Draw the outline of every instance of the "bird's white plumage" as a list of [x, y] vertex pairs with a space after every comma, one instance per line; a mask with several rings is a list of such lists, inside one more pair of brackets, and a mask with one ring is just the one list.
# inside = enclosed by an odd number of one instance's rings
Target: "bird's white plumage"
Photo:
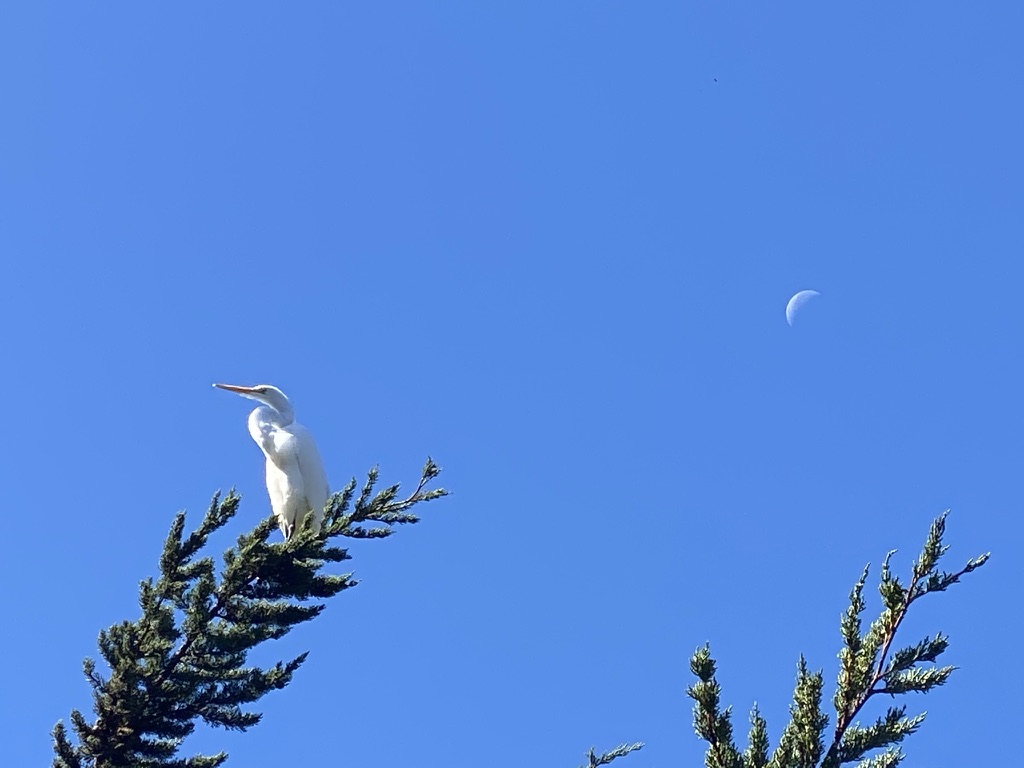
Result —
[[294, 412], [288, 398], [278, 389], [270, 385], [247, 387], [233, 385], [215, 384], [215, 386], [261, 402], [261, 406], [250, 412], [247, 431], [266, 456], [266, 484], [272, 507], [282, 532], [288, 539], [309, 511], [313, 512], [312, 527], [318, 532], [322, 522], [325, 506], [330, 495], [329, 484], [319, 451], [310, 431], [294, 420]]
[[812, 298], [820, 295], [817, 291], [811, 290], [803, 290], [798, 292], [791, 298], [787, 304], [785, 313], [788, 325], [792, 326], [797, 312], [804, 304]]

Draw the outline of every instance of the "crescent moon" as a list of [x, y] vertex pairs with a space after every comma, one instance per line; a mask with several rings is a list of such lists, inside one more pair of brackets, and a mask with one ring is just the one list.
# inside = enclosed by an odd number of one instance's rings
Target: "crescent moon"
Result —
[[811, 299], [820, 295], [819, 292], [812, 290], [803, 290], [796, 293], [788, 302], [785, 311], [787, 323], [792, 326], [796, 315], [800, 308]]

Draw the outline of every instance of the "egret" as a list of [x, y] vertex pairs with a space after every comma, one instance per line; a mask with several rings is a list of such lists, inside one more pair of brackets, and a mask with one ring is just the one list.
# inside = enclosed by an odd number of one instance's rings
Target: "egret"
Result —
[[312, 524], [315, 532], [319, 532], [327, 500], [330, 494], [329, 485], [321, 457], [311, 433], [294, 419], [294, 409], [282, 390], [270, 385], [262, 384], [250, 387], [225, 384], [213, 384], [218, 388], [236, 393], [263, 404], [250, 413], [247, 424], [249, 433], [266, 457], [266, 484], [272, 507], [280, 528], [286, 539], [291, 537], [308, 512], [313, 511]]

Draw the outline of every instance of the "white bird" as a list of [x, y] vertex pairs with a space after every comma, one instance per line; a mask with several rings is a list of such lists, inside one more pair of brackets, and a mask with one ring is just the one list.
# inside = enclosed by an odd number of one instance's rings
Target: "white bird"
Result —
[[218, 388], [233, 392], [264, 404], [251, 411], [247, 421], [249, 434], [266, 456], [266, 484], [272, 507], [280, 528], [286, 539], [291, 537], [309, 511], [313, 512], [312, 524], [315, 531], [319, 532], [330, 490], [328, 481], [320, 454], [310, 431], [294, 420], [294, 410], [289, 400], [280, 389], [270, 385], [262, 384], [250, 387], [224, 384], [213, 384]]

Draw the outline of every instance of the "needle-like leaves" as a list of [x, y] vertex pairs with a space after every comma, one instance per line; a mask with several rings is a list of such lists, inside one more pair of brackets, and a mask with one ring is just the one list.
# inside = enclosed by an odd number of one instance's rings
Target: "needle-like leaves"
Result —
[[226, 754], [177, 758], [178, 748], [199, 722], [242, 731], [258, 723], [262, 715], [243, 709], [271, 691], [285, 687], [306, 658], [306, 653], [267, 668], [246, 665], [248, 652], [266, 640], [280, 638], [297, 625], [317, 617], [326, 605], [301, 603], [310, 599], [325, 600], [357, 584], [350, 574], [327, 573], [327, 565], [349, 560], [348, 550], [331, 544], [337, 537], [379, 538], [390, 534], [394, 525], [419, 521], [409, 510], [415, 505], [447, 495], [444, 489], [424, 490], [441, 469], [428, 458], [415, 492], [399, 500], [397, 484], [373, 495], [378, 472], [372, 469], [353, 508], [354, 481], [329, 500], [321, 533], [314, 533], [307, 523], [288, 540], [272, 543], [268, 539], [278, 526], [272, 517], [261, 522], [225, 553], [219, 575], [211, 557], [196, 558], [214, 532], [224, 527], [237, 513], [240, 498], [232, 492], [222, 499], [216, 495], [198, 527], [184, 538], [185, 514], [175, 515], [160, 558], [160, 578], [141, 582], [139, 599], [142, 615], [138, 620], [121, 622], [100, 633], [98, 646], [110, 673], [105, 679], [90, 658], [84, 661], [84, 672], [92, 689], [96, 720], [91, 723], [76, 709], [69, 718], [79, 744], [73, 745], [62, 722], [54, 728], [54, 768], [216, 768], [228, 758]]
[[755, 702], [750, 715], [751, 727], [748, 737], [748, 746], [741, 757], [744, 768], [765, 768], [769, 762], [769, 742], [766, 721], [761, 715]]
[[815, 768], [823, 750], [822, 738], [829, 719], [821, 711], [821, 700], [823, 679], [820, 671], [813, 673], [808, 672], [805, 660], [801, 655], [798, 665], [797, 681], [790, 710], [791, 718], [780, 739], [779, 745], [769, 763], [770, 768]]
[[690, 661], [691, 672], [698, 678], [698, 682], [690, 686], [686, 691], [688, 696], [694, 700], [693, 722], [696, 733], [709, 744], [705, 757], [706, 768], [742, 768], [741, 758], [733, 741], [730, 709], [720, 710], [721, 688], [715, 677], [716, 664], [710, 653], [709, 646], [705, 645], [694, 653]]
[[938, 571], [938, 564], [949, 548], [943, 544], [947, 511], [933, 522], [920, 556], [913, 563], [910, 580], [905, 587], [889, 566], [894, 552], [889, 552], [882, 561], [879, 585], [882, 610], [864, 632], [861, 619], [867, 605], [862, 593], [869, 573], [866, 567], [850, 592], [850, 602], [841, 619], [838, 684], [832, 700], [837, 714], [830, 742], [826, 745], [824, 737], [829, 718], [821, 712], [822, 675], [809, 672], [801, 656], [789, 722], [781, 734], [778, 746], [767, 763], [768, 743], [766, 723], [754, 707], [748, 748], [739, 756], [733, 744], [728, 709], [721, 711], [719, 686], [714, 677], [715, 663], [707, 646], [698, 649], [691, 659], [691, 670], [699, 680], [686, 691], [695, 700], [694, 723], [698, 735], [709, 744], [705, 759], [708, 768], [836, 768], [856, 761], [858, 768], [892, 768], [904, 759], [899, 744], [919, 728], [926, 715], [905, 716], [906, 707], [890, 708], [871, 725], [861, 726], [854, 721], [871, 698], [880, 694], [894, 695], [929, 691], [947, 682], [955, 666], [930, 667], [948, 647], [948, 638], [941, 633], [901, 649], [892, 648], [897, 633], [911, 605], [926, 594], [943, 591], [988, 561], [988, 553], [968, 561], [965, 567], [955, 572]]
[[597, 768], [598, 766], [607, 765], [617, 758], [622, 757], [632, 752], [640, 750], [644, 745], [641, 741], [630, 744], [623, 744], [598, 756], [592, 747], [587, 753], [588, 763], [584, 766], [580, 768]]

